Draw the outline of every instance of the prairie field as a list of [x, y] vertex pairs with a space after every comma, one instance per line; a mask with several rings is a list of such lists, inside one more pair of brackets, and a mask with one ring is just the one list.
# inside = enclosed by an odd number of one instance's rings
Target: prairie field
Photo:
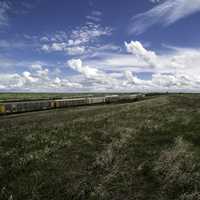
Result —
[[200, 94], [168, 94], [137, 102], [129, 103], [78, 107], [12, 115], [0, 116], [0, 200], [83, 200], [87, 199], [97, 200], [200, 200]]

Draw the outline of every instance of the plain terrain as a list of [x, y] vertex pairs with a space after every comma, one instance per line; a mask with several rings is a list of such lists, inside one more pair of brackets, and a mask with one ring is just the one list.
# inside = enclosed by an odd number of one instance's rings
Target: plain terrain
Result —
[[200, 199], [200, 94], [177, 95], [159, 96], [152, 99], [126, 104], [104, 105], [80, 107], [28, 113], [4, 116], [0, 116], [0, 199], [9, 200], [77, 200], [81, 199], [114, 200], [196, 200]]

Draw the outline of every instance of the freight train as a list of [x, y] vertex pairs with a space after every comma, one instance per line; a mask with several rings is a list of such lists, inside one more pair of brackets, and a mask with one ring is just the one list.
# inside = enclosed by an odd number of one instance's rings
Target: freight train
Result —
[[50, 109], [61, 108], [77, 106], [91, 105], [96, 104], [126, 102], [131, 102], [139, 100], [144, 98], [146, 96], [142, 94], [136, 94], [134, 95], [115, 95], [100, 97], [88, 97], [68, 99], [48, 100], [33, 101], [19, 102], [12, 102], [0, 103], [0, 114], [4, 114], [19, 113], [34, 111], [46, 110]]

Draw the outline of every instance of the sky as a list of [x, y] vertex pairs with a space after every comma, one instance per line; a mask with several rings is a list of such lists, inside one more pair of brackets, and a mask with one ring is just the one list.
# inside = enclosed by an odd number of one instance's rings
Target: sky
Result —
[[0, 92], [200, 92], [200, 0], [77, 0], [0, 0]]

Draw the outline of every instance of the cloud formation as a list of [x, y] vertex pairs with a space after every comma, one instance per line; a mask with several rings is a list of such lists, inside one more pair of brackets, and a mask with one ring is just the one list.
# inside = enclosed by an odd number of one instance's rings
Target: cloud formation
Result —
[[[104, 27], [98, 24], [91, 22], [87, 22], [86, 24], [82, 26], [75, 29], [68, 33], [63, 32], [59, 32], [55, 34], [52, 36], [46, 36], [41, 38], [40, 41], [43, 43], [41, 49], [42, 50], [46, 52], [63, 52], [67, 54], [72, 56], [77, 55], [82, 55], [87, 53], [94, 47], [96, 42], [104, 36], [108, 36], [112, 33], [112, 29], [108, 27]], [[99, 17], [100, 13], [96, 11], [95, 13], [96, 17], [98, 15]]]
[[107, 85], [105, 84], [110, 84], [112, 85], [116, 83], [116, 80], [104, 72], [95, 68], [94, 68], [87, 66], [83, 65], [82, 60], [78, 59], [71, 59], [73, 60], [69, 60], [68, 63], [67, 63], [70, 68], [78, 72], [84, 76], [86, 78], [90, 80], [97, 81], [95, 82], [101, 83]]
[[48, 68], [44, 67], [40, 64], [36, 63], [34, 63], [30, 65], [30, 70], [28, 71], [24, 71], [21, 73], [0, 73], [0, 91], [29, 91], [33, 92], [35, 91], [39, 91], [43, 92], [50, 91], [54, 92], [55, 90], [60, 91], [67, 91], [65, 90], [71, 91], [75, 91], [82, 88], [82, 85], [78, 83], [75, 83], [66, 78], [62, 78], [56, 77], [54, 72], [50, 72]]
[[160, 3], [148, 11], [137, 15], [132, 18], [132, 21], [129, 28], [129, 33], [134, 34], [140, 34], [146, 31], [147, 29], [156, 24], [160, 24], [166, 26], [168, 26], [183, 18], [187, 17], [190, 15], [200, 11], [200, 0], [165, 0]]
[[[0, 73], [0, 90], [3, 91], [20, 91], [21, 87], [25, 91], [56, 91], [74, 91], [79, 92], [84, 91], [119, 92], [168, 92], [200, 92], [200, 49], [193, 49], [173, 47], [168, 47], [168, 51], [160, 53], [144, 47], [142, 43], [138, 41], [132, 41], [124, 43], [128, 54], [122, 53], [102, 54], [102, 58], [69, 59], [65, 65], [66, 69], [70, 69], [74, 71], [69, 75], [61, 73], [56, 73], [55, 69], [49, 68], [47, 64], [37, 62], [30, 64], [25, 70], [20, 73]], [[146, 72], [149, 78], [146, 78], [140, 74]]]
[[[111, 54], [108, 56], [103, 57], [99, 60], [90, 60], [86, 61], [88, 66], [97, 68], [105, 71], [109, 70], [114, 76], [114, 72], [118, 76], [115, 76], [115, 81], [118, 85], [118, 89], [120, 89], [123, 91], [143, 91], [148, 92], [152, 91], [187, 92], [200, 92], [200, 86], [199, 84], [200, 80], [200, 49], [192, 49], [172, 47], [167, 47], [169, 48], [166, 52], [158, 53], [147, 49], [143, 46], [141, 42], [137, 41], [132, 41], [129, 43], [125, 43], [126, 49], [129, 54]], [[138, 75], [145, 72], [148, 74], [149, 78], [142, 77]]]

